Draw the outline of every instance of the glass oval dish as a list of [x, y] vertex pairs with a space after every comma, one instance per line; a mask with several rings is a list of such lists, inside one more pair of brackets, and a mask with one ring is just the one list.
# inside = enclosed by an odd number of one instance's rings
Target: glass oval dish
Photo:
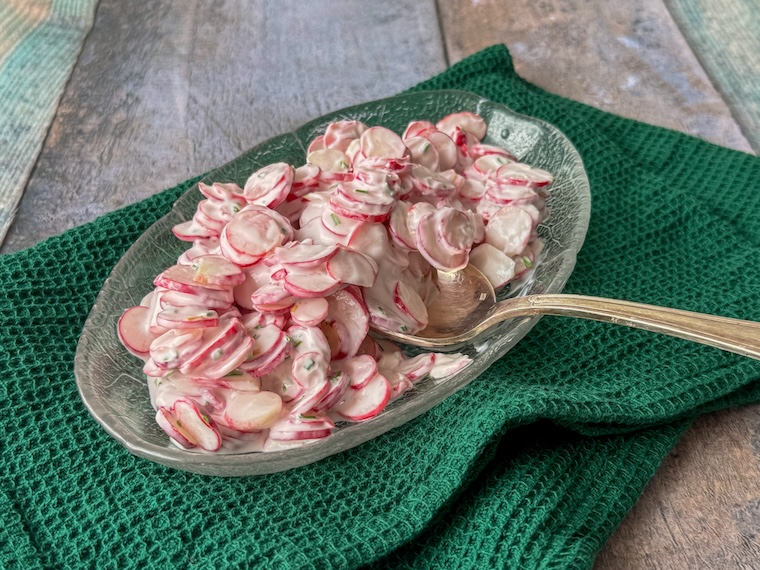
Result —
[[[299, 467], [359, 445], [419, 416], [475, 379], [523, 338], [537, 321], [538, 317], [518, 319], [503, 323], [460, 350], [472, 357], [472, 364], [457, 374], [441, 380], [423, 379], [412, 390], [390, 403], [380, 415], [362, 423], [339, 425], [330, 437], [287, 450], [267, 452], [226, 452], [224, 447], [217, 452], [185, 451], [172, 444], [156, 422], [141, 362], [122, 347], [116, 335], [116, 322], [125, 309], [137, 304], [152, 288], [153, 277], [172, 264], [188, 245], [172, 236], [171, 227], [192, 217], [202, 196], [195, 187], [178, 199], [172, 211], [154, 224], [134, 244], [110, 273], [87, 319], [76, 351], [75, 372], [80, 396], [91, 414], [110, 435], [134, 454], [167, 466], [196, 473], [220, 476], [242, 476], [271, 473]], [[371, 126], [382, 125], [400, 133], [411, 120], [436, 120], [456, 111], [472, 111], [484, 117], [489, 128], [484, 142], [506, 148], [522, 161], [547, 170], [555, 176], [548, 203], [552, 215], [538, 230], [547, 244], [530, 275], [501, 294], [510, 296], [560, 292], [572, 271], [586, 233], [590, 210], [589, 184], [578, 152], [560, 131], [542, 121], [515, 113], [506, 107], [464, 91], [429, 91], [402, 95], [343, 109], [314, 120], [295, 131], [272, 138], [204, 177], [205, 182], [235, 182], [242, 186], [251, 173], [269, 163], [283, 161], [297, 166], [304, 163], [308, 142], [323, 132], [328, 123], [342, 119], [357, 119]]]

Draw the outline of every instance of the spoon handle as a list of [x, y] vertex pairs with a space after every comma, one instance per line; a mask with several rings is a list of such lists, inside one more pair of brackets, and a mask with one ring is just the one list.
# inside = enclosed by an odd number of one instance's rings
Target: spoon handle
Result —
[[514, 298], [497, 304], [479, 328], [486, 328], [504, 320], [521, 316], [546, 315], [566, 316], [601, 321], [660, 333], [715, 347], [755, 359], [760, 359], [760, 323], [625, 301], [594, 297], [559, 294], [544, 294]]

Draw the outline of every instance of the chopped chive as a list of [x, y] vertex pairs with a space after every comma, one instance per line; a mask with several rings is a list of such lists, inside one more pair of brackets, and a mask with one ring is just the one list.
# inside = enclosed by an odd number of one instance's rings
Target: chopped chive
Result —
[[355, 192], [365, 194], [369, 194], [369, 191], [365, 189], [355, 189]]
[[400, 328], [403, 333], [404, 331], [404, 333], [408, 332], [408, 327], [406, 325], [402, 325]]
[[330, 215], [333, 222], [336, 226], [340, 224], [341, 223], [339, 218], [338, 217], [335, 213], [331, 213]]
[[533, 263], [530, 259], [530, 258], [526, 256], [522, 256], [522, 260], [525, 266], [525, 267], [529, 269], [533, 267]]
[[345, 169], [348, 169], [348, 165], [345, 161], [341, 160], [339, 163], [340, 166]]
[[315, 365], [316, 364], [314, 360], [309, 360], [304, 367], [306, 369], [304, 370], [310, 371]]
[[316, 416], [312, 415], [301, 414], [300, 417], [302, 419], [316, 419]]
[[207, 415], [203, 414], [201, 417], [204, 422], [208, 424], [209, 422], [210, 424], [210, 417]]
[[422, 146], [421, 151], [423, 153], [427, 152], [430, 146], [430, 143], [426, 143]]
[[232, 207], [233, 214], [234, 213], [238, 213], [240, 210], [240, 208], [236, 205]]
[[219, 348], [214, 351], [213, 352], [211, 356], [212, 360], [216, 360], [222, 357], [224, 353], [224, 349]]
[[293, 342], [293, 347], [296, 348], [302, 344], [302, 339], [296, 339], [294, 343]]

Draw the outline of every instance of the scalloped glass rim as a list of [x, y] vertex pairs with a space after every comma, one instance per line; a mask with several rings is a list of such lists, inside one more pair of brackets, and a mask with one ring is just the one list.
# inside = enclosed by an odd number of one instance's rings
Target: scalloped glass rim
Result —
[[[85, 324], [75, 356], [75, 373], [80, 396], [88, 410], [107, 432], [133, 454], [170, 467], [206, 475], [239, 476], [272, 473], [302, 466], [361, 444], [415, 418], [471, 382], [508, 351], [535, 325], [539, 317], [518, 319], [501, 325], [463, 349], [474, 361], [464, 371], [442, 380], [425, 379], [372, 420], [339, 428], [330, 438], [284, 451], [235, 453], [185, 451], [174, 446], [156, 424], [140, 362], [124, 350], [116, 336], [116, 323], [123, 310], [135, 304], [152, 288], [152, 277], [173, 263], [186, 246], [172, 235], [171, 226], [191, 218], [201, 197], [195, 186], [176, 201], [174, 209], [147, 230], [115, 266], [100, 293]], [[484, 142], [505, 147], [522, 160], [555, 174], [549, 200], [552, 217], [538, 228], [547, 245], [530, 277], [510, 289], [510, 296], [561, 292], [574, 267], [576, 256], [585, 238], [590, 212], [589, 185], [580, 156], [567, 138], [551, 124], [513, 112], [504, 106], [464, 91], [429, 91], [402, 95], [341, 109], [310, 122], [295, 131], [272, 138], [205, 176], [204, 182], [235, 181], [242, 186], [251, 172], [271, 162], [282, 161], [298, 165], [305, 161], [305, 146], [332, 121], [350, 118], [402, 132], [409, 120], [427, 119], [435, 122], [449, 113], [467, 110], [485, 117], [489, 129]]]

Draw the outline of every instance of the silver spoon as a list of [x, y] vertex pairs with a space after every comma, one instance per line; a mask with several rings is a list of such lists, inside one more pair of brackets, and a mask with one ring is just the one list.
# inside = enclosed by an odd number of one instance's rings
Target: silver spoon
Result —
[[426, 328], [415, 335], [377, 330], [384, 336], [407, 344], [434, 349], [438, 349], [470, 341], [491, 327], [508, 319], [541, 315], [567, 316], [602, 321], [660, 333], [715, 347], [755, 359], [760, 359], [760, 323], [618, 300], [567, 294], [541, 294], [510, 298], [497, 303], [493, 289], [486, 277], [474, 267], [468, 266], [463, 270], [449, 273], [438, 272], [440, 294], [428, 308], [429, 322]]

